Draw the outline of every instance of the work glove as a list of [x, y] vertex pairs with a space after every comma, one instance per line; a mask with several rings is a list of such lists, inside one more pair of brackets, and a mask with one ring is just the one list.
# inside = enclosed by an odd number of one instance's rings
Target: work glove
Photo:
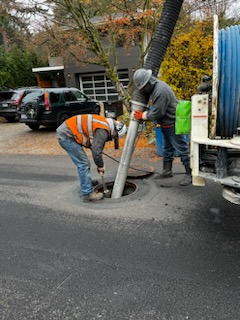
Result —
[[100, 175], [104, 175], [105, 171], [105, 167], [97, 167], [97, 170]]
[[143, 112], [139, 111], [134, 111], [133, 115], [136, 120], [142, 120], [143, 118]]

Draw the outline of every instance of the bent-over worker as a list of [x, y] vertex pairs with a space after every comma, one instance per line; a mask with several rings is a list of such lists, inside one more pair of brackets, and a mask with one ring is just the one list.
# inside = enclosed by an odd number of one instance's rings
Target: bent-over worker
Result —
[[105, 174], [105, 170], [102, 153], [106, 142], [123, 135], [126, 133], [126, 126], [120, 121], [116, 121], [111, 118], [107, 118], [93, 114], [83, 114], [74, 116], [68, 119], [56, 129], [58, 141], [62, 148], [65, 149], [68, 154], [77, 168], [80, 181], [81, 194], [83, 202], [92, 201], [96, 201], [103, 198], [103, 192], [94, 192], [90, 170], [90, 162], [83, 148], [91, 148], [93, 159], [97, 167], [97, 171], [101, 175]]

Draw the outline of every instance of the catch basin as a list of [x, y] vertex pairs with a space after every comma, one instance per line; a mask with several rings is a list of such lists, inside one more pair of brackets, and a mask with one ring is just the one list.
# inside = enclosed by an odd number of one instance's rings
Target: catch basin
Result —
[[[123, 192], [122, 197], [128, 196], [134, 193], [137, 189], [138, 188], [136, 184], [132, 182], [126, 180]], [[105, 183], [107, 188], [109, 191], [108, 199], [109, 198], [111, 198], [111, 196], [114, 184], [114, 181], [110, 181]], [[102, 184], [98, 184], [94, 189], [94, 191], [99, 192], [100, 192], [104, 193], [104, 189]]]

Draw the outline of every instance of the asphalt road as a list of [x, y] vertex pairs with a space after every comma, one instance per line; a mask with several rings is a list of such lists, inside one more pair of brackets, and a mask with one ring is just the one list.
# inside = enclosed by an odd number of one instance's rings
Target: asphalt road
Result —
[[[138, 188], [132, 195], [115, 200], [107, 199], [91, 205], [81, 203], [78, 194], [78, 182], [75, 169], [67, 156], [0, 155], [0, 319], [5, 320], [58, 319], [71, 320], [75, 319], [88, 320], [100, 319], [109, 320], [182, 320], [186, 319], [199, 320], [240, 320], [239, 290], [240, 281], [240, 211], [238, 206], [229, 203], [221, 197], [221, 187], [213, 183], [209, 183], [203, 188], [177, 186], [182, 176], [182, 167], [175, 164], [175, 177], [156, 184], [151, 177], [134, 182]], [[118, 165], [107, 159], [108, 180], [113, 179]], [[97, 177], [94, 170], [93, 177]]]

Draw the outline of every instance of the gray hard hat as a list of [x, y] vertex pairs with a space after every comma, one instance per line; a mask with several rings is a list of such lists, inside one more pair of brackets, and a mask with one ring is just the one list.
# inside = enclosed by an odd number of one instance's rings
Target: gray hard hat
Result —
[[136, 70], [136, 71], [133, 76], [133, 81], [137, 89], [140, 90], [147, 84], [150, 79], [152, 75], [152, 70], [150, 69], [144, 69], [143, 68]]

